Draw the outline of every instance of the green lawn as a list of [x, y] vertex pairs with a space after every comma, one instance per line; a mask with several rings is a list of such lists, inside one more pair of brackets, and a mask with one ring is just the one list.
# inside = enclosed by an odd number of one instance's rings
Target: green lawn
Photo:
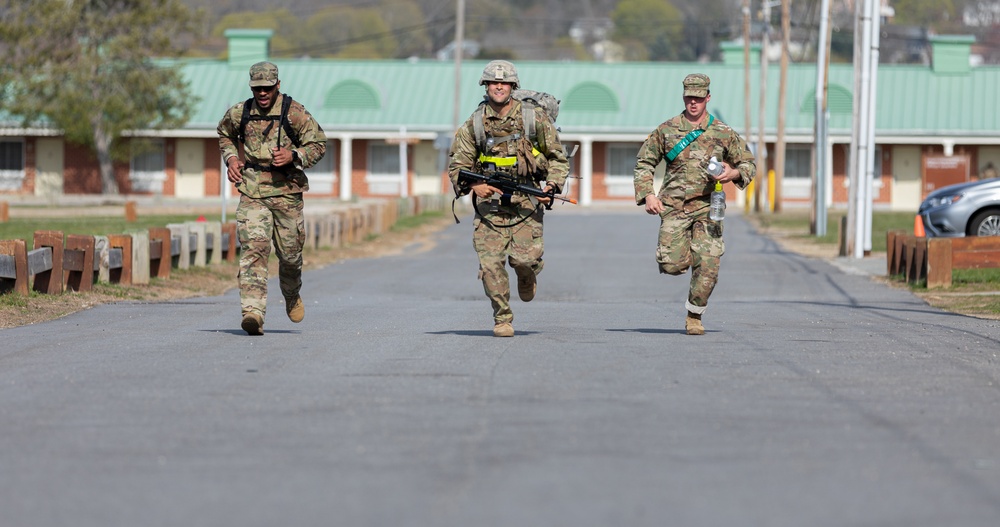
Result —
[[[779, 213], [757, 214], [760, 223], [765, 226], [772, 226], [782, 229], [788, 229], [802, 232], [801, 237], [807, 237], [815, 239], [819, 243], [837, 245], [842, 218], [846, 217], [847, 211], [835, 210], [828, 211], [826, 233], [822, 238], [810, 233], [810, 212], [804, 209], [800, 210], [784, 211]], [[872, 213], [872, 252], [886, 252], [886, 233], [890, 230], [905, 230], [912, 232], [915, 214], [911, 212], [881, 212], [877, 211]]]
[[60, 231], [67, 235], [71, 234], [84, 235], [99, 235], [118, 234], [138, 230], [143, 230], [153, 227], [163, 227], [171, 223], [180, 223], [197, 220], [199, 214], [189, 215], [143, 215], [133, 222], [128, 222], [122, 217], [89, 217], [63, 218], [13, 218], [5, 222], [0, 223], [0, 240], [22, 239], [26, 241], [30, 250], [35, 231], [44, 230], [51, 230]]

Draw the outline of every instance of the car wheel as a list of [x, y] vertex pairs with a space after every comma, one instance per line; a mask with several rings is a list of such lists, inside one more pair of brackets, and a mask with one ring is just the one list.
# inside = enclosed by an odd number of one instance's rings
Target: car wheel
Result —
[[968, 235], [979, 236], [996, 236], [1000, 235], [1000, 210], [994, 209], [990, 209], [982, 212], [976, 215], [969, 224]]

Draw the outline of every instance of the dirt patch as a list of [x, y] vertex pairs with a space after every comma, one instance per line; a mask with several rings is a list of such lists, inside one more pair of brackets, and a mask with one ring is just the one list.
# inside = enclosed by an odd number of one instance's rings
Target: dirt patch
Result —
[[[32, 294], [27, 298], [14, 294], [0, 295], [0, 329], [27, 325], [57, 319], [79, 311], [103, 304], [128, 301], [158, 302], [205, 296], [217, 296], [237, 287], [238, 263], [225, 262], [221, 264], [184, 270], [173, 269], [169, 279], [153, 279], [150, 285], [134, 286], [101, 283], [95, 284], [93, 291], [82, 293], [70, 292], [59, 295]], [[429, 220], [417, 226], [388, 232], [348, 247], [307, 250], [304, 254], [304, 270], [317, 269], [346, 259], [379, 257], [399, 253], [408, 248], [425, 251], [433, 247], [433, 236], [454, 221], [449, 216]], [[269, 276], [277, 276], [277, 264], [273, 257]]]

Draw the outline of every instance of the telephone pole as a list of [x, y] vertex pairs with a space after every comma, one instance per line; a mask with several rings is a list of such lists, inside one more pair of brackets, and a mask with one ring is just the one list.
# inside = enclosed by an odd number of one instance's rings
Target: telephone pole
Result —
[[790, 0], [781, 0], [781, 15], [782, 37], [779, 89], [778, 114], [775, 165], [774, 198], [773, 209], [776, 213], [782, 210], [782, 193], [783, 177], [785, 169], [786, 152], [785, 139], [786, 100], [789, 53], [790, 27]]

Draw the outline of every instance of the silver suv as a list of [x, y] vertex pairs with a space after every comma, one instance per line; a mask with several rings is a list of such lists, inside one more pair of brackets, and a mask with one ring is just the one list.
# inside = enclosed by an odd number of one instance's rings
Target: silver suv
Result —
[[992, 178], [979, 181], [946, 186], [929, 194], [920, 205], [919, 210], [927, 237], [1000, 236], [1000, 178]]

